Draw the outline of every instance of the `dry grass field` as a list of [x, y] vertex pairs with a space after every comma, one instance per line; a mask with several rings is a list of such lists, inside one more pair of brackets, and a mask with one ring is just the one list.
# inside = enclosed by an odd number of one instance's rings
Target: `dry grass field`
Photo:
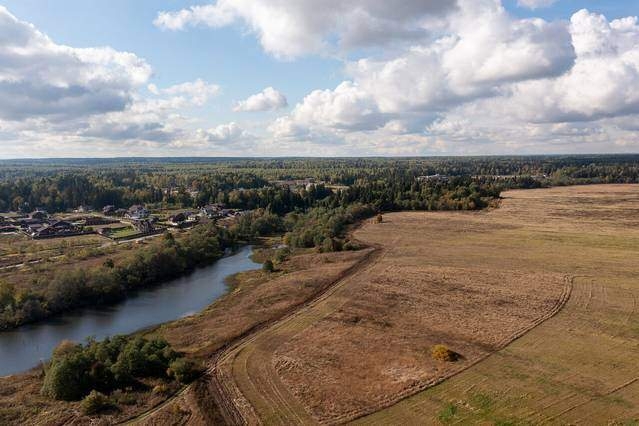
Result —
[[[483, 262], [509, 264], [518, 269], [565, 273], [574, 277], [571, 298], [559, 313], [505, 348], [453, 378], [404, 400], [394, 406], [358, 420], [355, 424], [418, 424], [431, 423], [470, 424], [581, 424], [585, 425], [636, 424], [639, 419], [639, 322], [637, 302], [639, 289], [639, 186], [590, 186], [505, 193], [502, 208], [472, 221], [481, 225], [488, 220], [505, 226], [492, 235], [492, 252]], [[472, 251], [486, 244], [478, 235], [468, 235], [456, 246], [462, 258], [476, 258]], [[451, 263], [436, 254], [437, 262]]]
[[[476, 213], [401, 213], [386, 215], [383, 224], [368, 224], [355, 233], [358, 239], [381, 248], [377, 260], [341, 281], [315, 303], [226, 351], [217, 363], [216, 375], [245, 422], [271, 424], [339, 423], [355, 419], [362, 424], [435, 424], [439, 423], [522, 424], [605, 424], [629, 421], [639, 417], [639, 320], [636, 315], [639, 287], [639, 186], [593, 186], [507, 192], [499, 209]], [[437, 361], [430, 358], [430, 347], [441, 342], [462, 356], [456, 363]]]
[[[139, 403], [101, 421], [106, 424], [134, 417], [135, 424], [284, 424], [351, 423], [369, 425], [475, 424], [516, 425], [536, 424], [631, 425], [639, 420], [639, 225], [639, 185], [606, 185], [505, 192], [500, 208], [479, 212], [411, 212], [387, 214], [381, 224], [369, 222], [354, 232], [356, 238], [372, 247], [358, 252], [297, 254], [279, 266], [278, 273], [254, 271], [237, 276], [234, 289], [202, 313], [148, 332], [165, 336], [175, 348], [208, 363], [207, 375], [165, 402], [141, 394]], [[35, 372], [0, 380], [0, 410], [21, 410], [19, 418], [30, 424], [90, 423], [91, 419], [76, 416], [78, 404], [52, 403], [37, 395], [41, 378]], [[431, 356], [431, 347], [443, 343], [462, 357], [456, 362], [436, 361]]]

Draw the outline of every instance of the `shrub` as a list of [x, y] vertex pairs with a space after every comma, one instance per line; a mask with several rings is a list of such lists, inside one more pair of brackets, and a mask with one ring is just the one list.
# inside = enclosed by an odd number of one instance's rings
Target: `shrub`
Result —
[[161, 394], [161, 395], [169, 393], [169, 387], [165, 384], [159, 384], [155, 386], [154, 386], [152, 390], [152, 393], [157, 394]]
[[62, 400], [80, 400], [91, 390], [95, 390], [108, 393], [115, 389], [134, 383], [140, 378], [151, 377], [165, 377], [167, 369], [178, 356], [164, 339], [147, 339], [140, 337], [131, 338], [122, 336], [117, 336], [100, 342], [89, 340], [86, 345], [76, 345], [70, 342], [64, 342], [56, 348], [46, 370], [42, 392], [53, 399]]
[[83, 414], [87, 415], [91, 415], [99, 413], [114, 406], [107, 396], [93, 389], [82, 401], [80, 405], [81, 410]]
[[459, 354], [451, 350], [444, 345], [440, 344], [434, 346], [431, 350], [431, 357], [436, 360], [440, 361], [451, 362], [457, 361], [459, 358]]
[[137, 403], [137, 399], [135, 395], [130, 393], [125, 392], [119, 389], [111, 393], [111, 399], [119, 404], [126, 405], [134, 405]]
[[81, 352], [76, 352], [57, 358], [53, 358], [46, 372], [42, 390], [43, 394], [57, 400], [77, 400], [81, 398], [86, 394], [89, 383], [89, 377], [88, 372], [91, 366], [91, 360]]
[[270, 273], [274, 271], [274, 266], [273, 262], [269, 259], [264, 262], [263, 267], [262, 266], [263, 271], [268, 272]]
[[191, 361], [184, 358], [179, 358], [172, 362], [170, 366], [168, 371], [168, 375], [174, 378], [179, 382], [183, 384], [188, 383], [195, 379], [200, 372], [200, 370], [195, 363]]
[[279, 249], [276, 253], [276, 254], [275, 258], [278, 263], [281, 263], [285, 261], [289, 258], [290, 254], [290, 249], [287, 247], [286, 247]]

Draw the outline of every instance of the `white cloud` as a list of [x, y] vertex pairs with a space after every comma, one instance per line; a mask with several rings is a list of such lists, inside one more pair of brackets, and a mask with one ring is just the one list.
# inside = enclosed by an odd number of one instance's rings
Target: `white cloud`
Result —
[[286, 97], [283, 94], [272, 87], [268, 87], [261, 92], [256, 94], [255, 94], [240, 102], [234, 107], [234, 111], [239, 112], [271, 111], [287, 107], [288, 105]]
[[156, 95], [167, 95], [181, 97], [187, 97], [190, 102], [197, 106], [202, 106], [207, 103], [210, 98], [219, 94], [220, 90], [220, 85], [212, 84], [206, 82], [201, 79], [194, 80], [196, 81], [182, 83], [163, 89], [158, 89], [156, 85], [152, 84], [148, 86], [149, 91]]
[[575, 65], [566, 73], [556, 78], [544, 79], [522, 83], [514, 86], [512, 97], [508, 98], [509, 103], [522, 119], [538, 122], [548, 121], [553, 122], [590, 121], [608, 117], [620, 116], [639, 112], [639, 26], [636, 18], [628, 18], [609, 22], [604, 16], [581, 10], [571, 17], [570, 31], [577, 54]]
[[547, 7], [551, 6], [559, 0], [518, 0], [518, 5], [524, 7], [531, 9], [535, 9]]
[[305, 97], [301, 103], [297, 104], [290, 115], [298, 124], [309, 126], [321, 126], [339, 129], [349, 129], [353, 130], [372, 129], [379, 127], [385, 122], [383, 116], [380, 112], [377, 104], [371, 95], [354, 83], [346, 81], [342, 83], [333, 90], [315, 90]]
[[220, 142], [228, 142], [239, 139], [244, 138], [249, 136], [249, 134], [241, 128], [238, 124], [234, 122], [229, 122], [231, 123], [222, 124], [215, 127], [206, 131], [205, 132], [206, 137], [209, 141]]
[[259, 39], [265, 50], [279, 57], [294, 57], [309, 53], [315, 53], [331, 50], [335, 47], [352, 47], [384, 44], [390, 41], [419, 38], [423, 37], [422, 21], [430, 16], [439, 16], [455, 9], [456, 2], [448, 0], [404, 0], [399, 4], [385, 0], [324, 0], [319, 8], [316, 0], [298, 0], [293, 2], [286, 0], [219, 0], [213, 4], [193, 7], [174, 12], [160, 12], [153, 23], [160, 28], [170, 30], [180, 30], [190, 26], [207, 26], [216, 28], [236, 22], [244, 23]]
[[117, 51], [109, 47], [95, 48], [75, 48], [56, 44], [30, 24], [19, 20], [0, 5], [0, 99], [0, 118], [7, 120], [21, 120], [31, 117], [50, 117], [58, 120], [122, 110], [132, 101], [133, 93], [148, 80], [151, 74], [151, 67], [142, 59], [131, 53]]
[[513, 83], [561, 75], [572, 66], [575, 56], [568, 27], [563, 23], [551, 23], [538, 19], [514, 19], [497, 3], [491, 0], [474, 1], [460, 0], [460, 12], [449, 18], [439, 37], [427, 44], [413, 46], [394, 58], [380, 59], [367, 58], [347, 64], [346, 71], [353, 79], [343, 82], [335, 90], [315, 90], [297, 105], [287, 119], [298, 126], [330, 128], [340, 130], [372, 130], [384, 127], [390, 121], [400, 118], [407, 122], [428, 122], [434, 120], [437, 115], [453, 107], [482, 98], [498, 96]]

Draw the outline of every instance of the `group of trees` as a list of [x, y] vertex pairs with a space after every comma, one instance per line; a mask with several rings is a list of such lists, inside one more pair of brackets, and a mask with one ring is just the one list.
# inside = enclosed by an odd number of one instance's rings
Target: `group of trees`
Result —
[[177, 277], [199, 266], [209, 264], [222, 256], [225, 249], [234, 246], [236, 239], [234, 233], [217, 227], [213, 224], [205, 224], [195, 228], [184, 237], [177, 240], [169, 232], [160, 240], [136, 251], [135, 255], [130, 258], [115, 262], [109, 258], [102, 266], [86, 269], [61, 270], [50, 276], [44, 276], [32, 287], [39, 290], [18, 290], [7, 284], [0, 283], [0, 329], [14, 327], [79, 307], [107, 304], [122, 299], [130, 292]]
[[[59, 160], [51, 163], [27, 161], [0, 162], [0, 211], [44, 207], [52, 212], [63, 211], [85, 204], [100, 208], [106, 205], [125, 207], [139, 203], [159, 206], [197, 207], [208, 203], [221, 202], [232, 207], [246, 209], [266, 208], [280, 215], [317, 206], [328, 197], [341, 207], [351, 202], [370, 203], [384, 209], [441, 209], [481, 207], [482, 191], [494, 192], [494, 188], [593, 183], [639, 183], [639, 155], [611, 155], [604, 156], [461, 157], [380, 159], [197, 159]], [[311, 178], [329, 185], [349, 186], [345, 191], [334, 191], [321, 184], [300, 191], [270, 185], [268, 181]], [[449, 184], [439, 185], [435, 182], [416, 183], [417, 176], [439, 174], [452, 178], [452, 185], [466, 188], [472, 193], [462, 196], [452, 191]]]
[[54, 399], [70, 401], [82, 399], [92, 391], [107, 394], [115, 390], [135, 386], [140, 379], [149, 378], [171, 378], [183, 383], [190, 381], [198, 374], [198, 368], [191, 362], [183, 358], [163, 339], [147, 339], [140, 337], [115, 336], [101, 341], [89, 340], [85, 345], [64, 341], [53, 351], [52, 358], [46, 365], [42, 393]]
[[333, 209], [321, 207], [315, 208], [303, 215], [291, 214], [286, 217], [287, 228], [289, 232], [285, 235], [285, 240], [289, 246], [303, 248], [316, 247], [324, 252], [338, 251], [351, 248], [351, 245], [346, 245], [343, 238], [348, 225], [354, 224], [358, 221], [372, 216], [376, 213], [377, 209], [371, 205], [353, 204], [347, 207], [340, 207]]

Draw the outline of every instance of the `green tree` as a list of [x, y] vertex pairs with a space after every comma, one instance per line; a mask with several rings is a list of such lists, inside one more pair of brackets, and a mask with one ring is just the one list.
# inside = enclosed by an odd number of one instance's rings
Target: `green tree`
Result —
[[199, 374], [200, 370], [195, 363], [191, 361], [184, 358], [178, 358], [170, 364], [170, 366], [167, 372], [169, 376], [175, 378], [178, 382], [183, 384], [188, 383], [195, 379]]
[[54, 357], [47, 368], [43, 385], [42, 393], [54, 399], [70, 401], [82, 398], [88, 390], [89, 382], [88, 372], [91, 365], [91, 360], [81, 351], [75, 351], [58, 358]]
[[272, 260], [269, 259], [265, 261], [262, 268], [263, 270], [264, 271], [269, 273], [274, 272], [275, 269]]

